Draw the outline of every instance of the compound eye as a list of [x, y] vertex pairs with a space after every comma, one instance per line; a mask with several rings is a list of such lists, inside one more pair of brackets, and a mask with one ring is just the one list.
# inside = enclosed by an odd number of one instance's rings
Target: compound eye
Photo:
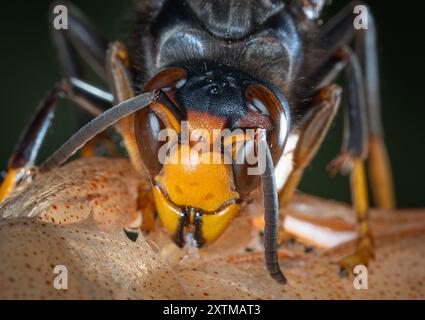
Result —
[[[261, 84], [251, 84], [246, 89], [245, 94], [248, 112], [240, 121], [238, 126], [243, 129], [250, 129], [261, 128], [267, 130], [267, 139], [273, 160], [276, 165], [283, 152], [285, 144], [288, 126], [285, 111], [281, 102], [277, 96], [268, 88]], [[238, 191], [242, 194], [248, 194], [259, 186], [261, 181], [259, 176], [255, 174], [249, 174], [249, 170], [258, 167], [257, 161], [261, 161], [261, 157], [257, 153], [257, 147], [254, 139], [247, 139], [242, 147], [238, 148], [236, 158], [233, 162], [233, 172], [235, 185]], [[251, 158], [251, 161], [246, 160]]]
[[287, 116], [282, 103], [278, 97], [267, 87], [261, 84], [252, 84], [247, 87], [245, 93], [249, 111], [253, 113], [252, 117], [257, 125], [252, 127], [261, 127], [267, 130], [268, 134], [267, 138], [274, 163], [277, 162], [282, 154], [285, 145], [288, 128], [288, 123]]
[[160, 132], [166, 128], [166, 127], [160, 118], [153, 111], [148, 108], [142, 110], [136, 114], [134, 126], [138, 150], [143, 164], [152, 177], [158, 175], [162, 167], [158, 157], [161, 146], [167, 142], [160, 141], [159, 136]]
[[167, 68], [154, 76], [147, 84], [144, 89], [145, 92], [157, 89], [162, 90], [165, 94], [163, 98], [152, 103], [149, 108], [144, 109], [136, 113], [135, 118], [134, 127], [138, 149], [144, 165], [152, 177], [156, 176], [162, 168], [162, 164], [160, 158], [161, 147], [166, 143], [170, 143], [159, 137], [162, 131], [166, 129], [178, 130], [182, 115], [182, 112], [175, 102], [174, 95], [174, 91], [185, 84], [187, 77], [187, 71], [182, 68]]

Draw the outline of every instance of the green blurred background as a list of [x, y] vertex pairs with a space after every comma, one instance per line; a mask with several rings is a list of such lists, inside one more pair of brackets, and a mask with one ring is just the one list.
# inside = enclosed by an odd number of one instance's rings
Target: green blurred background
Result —
[[[423, 14], [420, 1], [405, 1], [404, 4], [397, 1], [371, 0], [367, 2], [373, 9], [379, 32], [379, 50], [381, 74], [382, 110], [388, 148], [393, 165], [396, 190], [399, 207], [425, 207], [425, 159], [424, 142], [425, 138], [424, 107], [425, 48], [423, 38]], [[0, 169], [6, 169], [7, 160], [22, 129], [46, 91], [60, 78], [57, 60], [50, 38], [47, 16], [50, 1], [44, 0], [28, 1], [9, 1], [2, 3], [0, 13], [1, 46], [0, 61]], [[340, 176], [331, 179], [325, 169], [327, 165], [339, 151], [342, 134], [342, 118], [340, 114], [316, 159], [308, 169], [302, 182], [301, 190], [328, 198], [349, 201], [350, 197], [347, 178]], [[128, 37], [126, 22], [132, 4], [132, 0], [104, 1], [73, 0], [72, 2], [82, 9], [109, 39], [125, 41]], [[65, 103], [60, 109], [48, 137], [42, 156], [46, 156], [68, 138], [76, 130], [76, 122], [71, 106]], [[331, 15], [349, 1], [335, 1], [326, 11], [326, 15]]]

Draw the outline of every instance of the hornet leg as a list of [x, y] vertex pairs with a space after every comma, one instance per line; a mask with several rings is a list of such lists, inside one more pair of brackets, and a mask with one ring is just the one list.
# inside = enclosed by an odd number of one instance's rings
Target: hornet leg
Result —
[[360, 5], [359, 1], [354, 1], [327, 23], [322, 29], [322, 41], [326, 43], [325, 54], [310, 76], [312, 87], [321, 87], [330, 83], [345, 65], [344, 58], [337, 52], [354, 41], [356, 58], [360, 65], [359, 78], [364, 84], [364, 95], [365, 102], [364, 117], [368, 130], [366, 151], [371, 185], [375, 203], [379, 208], [390, 209], [396, 206], [391, 168], [390, 162], [384, 140], [384, 134], [381, 121], [380, 112], [379, 85], [379, 68], [377, 52], [376, 28], [372, 14], [367, 7], [368, 29], [355, 29], [353, 23], [356, 16], [353, 12], [356, 5]]
[[[368, 210], [369, 204], [364, 165], [365, 160], [369, 159], [372, 187], [378, 206], [385, 208], [392, 208], [395, 204], [390, 167], [383, 138], [383, 132], [379, 112], [379, 86], [375, 32], [375, 28], [371, 14], [369, 12], [369, 28], [365, 30], [356, 30], [353, 25], [354, 17], [354, 6], [359, 3], [353, 2], [322, 28], [322, 39], [326, 44], [326, 52], [309, 77], [311, 87], [320, 88], [333, 81], [340, 71], [345, 68], [345, 73], [348, 86], [348, 103], [345, 114], [345, 124], [344, 141], [341, 154], [330, 164], [331, 173], [335, 174], [339, 171], [350, 174], [353, 203], [359, 226], [359, 235], [357, 248], [354, 254], [340, 262], [341, 270], [351, 269], [358, 264], [366, 265], [373, 256], [373, 242], [368, 221]], [[356, 54], [348, 45], [354, 41], [356, 46]]]
[[[52, 38], [56, 47], [63, 76], [66, 78], [84, 79], [83, 65], [82, 62], [94, 70], [97, 75], [103, 80], [107, 80], [107, 74], [105, 66], [106, 56], [108, 45], [108, 41], [90, 22], [79, 9], [66, 1], [57, 1], [53, 3], [52, 8], [58, 5], [63, 5], [67, 7], [68, 11], [68, 29], [56, 30], [53, 26], [54, 15], [52, 14], [50, 20]], [[109, 153], [116, 154], [116, 148], [112, 147], [106, 134], [102, 133], [87, 144], [81, 151], [81, 156], [85, 157], [96, 156], [96, 146], [101, 145], [107, 149]], [[77, 120], [80, 127], [87, 123], [91, 118], [86, 113], [77, 111]]]
[[79, 80], [71, 79], [71, 81], [63, 80], [50, 91], [40, 106], [38, 110], [23, 132], [8, 163], [8, 173], [0, 188], [0, 203], [9, 196], [14, 189], [18, 182], [30, 173], [38, 154], [54, 115], [57, 103], [63, 98], [67, 98], [75, 102], [81, 108], [89, 112], [94, 116], [100, 114], [105, 107], [110, 105], [112, 101], [110, 95], [95, 88]]
[[[330, 126], [334, 119], [339, 107], [341, 94], [341, 88], [336, 85], [330, 85], [320, 90], [314, 97], [312, 102], [313, 106], [311, 107], [309, 112], [302, 121], [299, 140], [294, 153], [294, 166], [283, 188], [279, 194], [279, 203], [281, 207], [286, 207], [293, 195], [301, 180], [305, 169], [310, 163], [316, 154], [325, 137], [329, 130]], [[279, 240], [281, 244], [285, 239], [285, 234], [283, 228], [284, 215], [280, 212], [279, 233]]]

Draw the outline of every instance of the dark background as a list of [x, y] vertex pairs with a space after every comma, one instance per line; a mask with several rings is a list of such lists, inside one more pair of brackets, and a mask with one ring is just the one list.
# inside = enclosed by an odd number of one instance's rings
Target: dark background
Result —
[[[425, 48], [424, 43], [423, 12], [420, 1], [393, 1], [371, 0], [367, 2], [373, 10], [377, 24], [379, 39], [379, 50], [381, 75], [382, 111], [387, 143], [393, 167], [399, 207], [410, 207], [425, 206], [425, 172], [424, 168], [425, 158], [424, 143], [425, 133], [424, 104]], [[1, 47], [0, 60], [0, 169], [6, 169], [7, 161], [20, 132], [45, 93], [60, 77], [56, 56], [50, 40], [47, 16], [50, 1], [45, 0], [29, 1], [2, 1], [0, 12]], [[318, 156], [307, 171], [301, 187], [303, 191], [329, 198], [348, 201], [350, 197], [347, 178], [340, 176], [331, 179], [325, 169], [328, 164], [338, 152], [341, 144], [342, 118], [340, 114]], [[132, 4], [132, 0], [108, 1], [75, 1], [71, 1], [79, 6], [104, 33], [112, 40], [125, 40], [127, 36], [125, 21]], [[66, 103], [61, 108], [43, 151], [44, 156], [55, 149], [75, 131], [76, 123], [71, 107]], [[326, 10], [326, 15], [331, 15], [349, 1], [335, 1]]]

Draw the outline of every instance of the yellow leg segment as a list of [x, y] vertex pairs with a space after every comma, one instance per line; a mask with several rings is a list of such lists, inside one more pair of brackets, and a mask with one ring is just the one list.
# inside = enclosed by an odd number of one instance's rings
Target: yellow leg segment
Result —
[[377, 207], [384, 209], [392, 209], [396, 207], [396, 203], [393, 182], [391, 167], [387, 151], [382, 137], [374, 136], [369, 137], [369, 156], [368, 161], [369, 169], [369, 173], [371, 180], [372, 190]]
[[[279, 204], [281, 208], [285, 208], [288, 204], [292, 198], [300, 182], [304, 172], [304, 168], [302, 169], [295, 169], [292, 171], [281, 192], [279, 195]], [[283, 225], [285, 216], [280, 210], [279, 214], [278, 237], [278, 244], [282, 244], [292, 239], [293, 237], [285, 231]]]
[[18, 174], [17, 170], [13, 169], [9, 169], [6, 177], [0, 187], [0, 204], [12, 193], [16, 185]]
[[373, 258], [373, 240], [368, 220], [369, 204], [367, 186], [367, 182], [363, 160], [359, 158], [355, 158], [353, 161], [353, 167], [351, 175], [351, 189], [352, 193], [353, 207], [357, 217], [359, 231], [357, 244], [355, 253], [347, 257], [340, 261], [339, 264], [342, 270], [351, 271], [357, 265], [368, 265], [369, 261]]
[[279, 195], [279, 203], [281, 207], [286, 207], [292, 198], [300, 182], [304, 172], [304, 168], [300, 169], [299, 168], [295, 168], [291, 173], [282, 190]]
[[96, 156], [96, 147], [97, 143], [96, 138], [95, 138], [90, 141], [82, 148], [81, 153], [81, 157], [87, 158]]
[[[115, 98], [119, 102], [132, 98], [134, 94], [128, 75], [127, 69], [130, 63], [127, 50], [124, 45], [114, 41], [110, 46], [108, 54], [108, 66], [110, 75], [110, 79]], [[138, 172], [142, 172], [144, 170], [136, 141], [134, 129], [134, 115], [130, 115], [119, 122], [116, 126], [124, 141], [125, 146], [133, 165]]]

